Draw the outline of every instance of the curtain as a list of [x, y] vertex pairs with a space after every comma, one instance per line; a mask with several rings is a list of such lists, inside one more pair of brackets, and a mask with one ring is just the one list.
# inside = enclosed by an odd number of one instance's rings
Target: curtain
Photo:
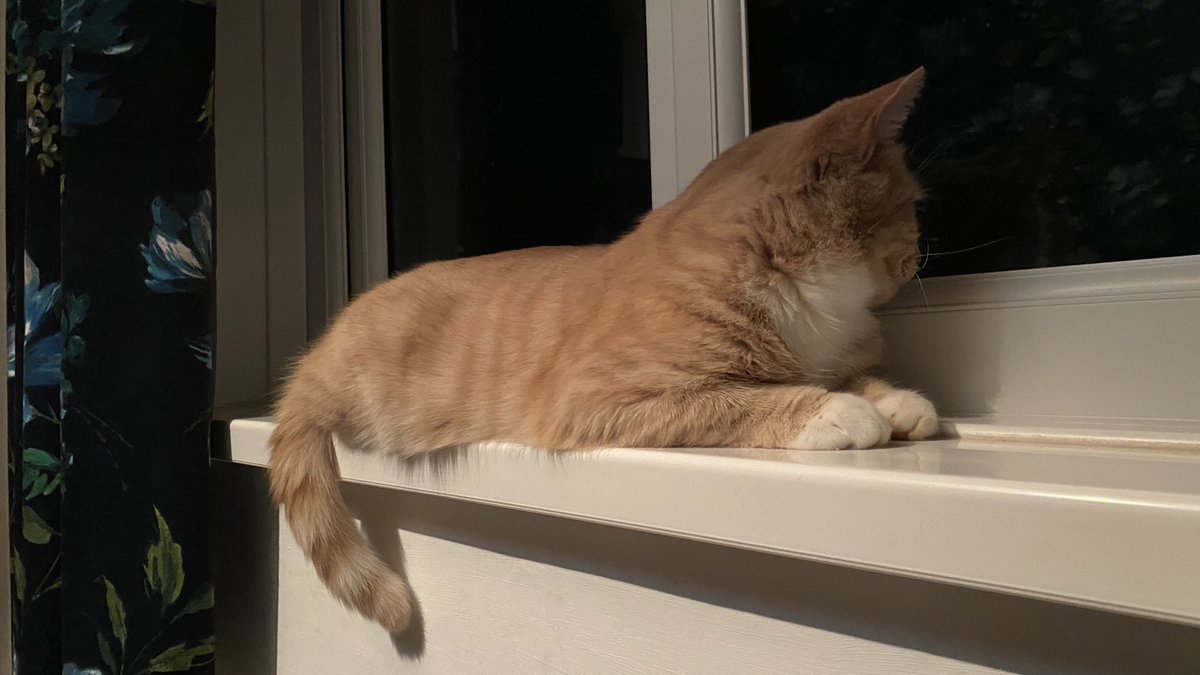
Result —
[[5, 190], [8, 297], [9, 493], [14, 672], [99, 675], [213, 671], [214, 651], [212, 620], [213, 592], [207, 537], [209, 431], [213, 391], [213, 218], [214, 144], [212, 122], [215, 5], [211, 0], [6, 0]]

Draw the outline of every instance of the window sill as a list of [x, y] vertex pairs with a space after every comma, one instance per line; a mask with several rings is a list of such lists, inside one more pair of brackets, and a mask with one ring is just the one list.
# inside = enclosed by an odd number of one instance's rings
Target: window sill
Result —
[[[503, 443], [474, 446], [436, 461], [406, 465], [340, 448], [339, 459], [345, 481], [430, 494], [835, 564], [927, 579], [1192, 625], [1200, 625], [1200, 590], [1189, 562], [1200, 557], [1200, 455], [1187, 452], [1076, 444], [947, 439], [866, 451], [818, 453], [724, 449], [647, 450], [627, 449], [553, 455]], [[271, 421], [261, 418], [231, 421], [225, 459], [249, 465], [265, 466]]]
[[1191, 453], [1200, 458], [1200, 423], [1193, 420], [1143, 419], [1125, 419], [1106, 417], [1074, 417], [1043, 415], [984, 415], [943, 419], [942, 429], [945, 436], [974, 441], [990, 441], [1077, 445], [1131, 450], [1136, 449], [1172, 450]]

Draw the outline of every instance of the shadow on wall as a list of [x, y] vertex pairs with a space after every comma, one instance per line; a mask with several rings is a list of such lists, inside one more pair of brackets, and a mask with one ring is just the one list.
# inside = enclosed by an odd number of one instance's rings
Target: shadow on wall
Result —
[[[215, 460], [211, 462], [213, 498], [212, 503], [215, 598], [214, 616], [217, 642], [215, 671], [223, 673], [250, 673], [268, 675], [276, 674], [278, 611], [278, 564], [279, 518], [268, 497], [265, 472], [257, 468]], [[223, 438], [221, 434], [214, 434], [215, 439]]]
[[[398, 530], [384, 519], [375, 518], [370, 514], [361, 517], [361, 528], [364, 535], [374, 550], [407, 580], [404, 552]], [[406, 631], [391, 636], [393, 645], [399, 655], [408, 659], [419, 660], [425, 653], [425, 625], [423, 612], [420, 603], [420, 593], [417, 589], [417, 603], [413, 611], [411, 623]]]

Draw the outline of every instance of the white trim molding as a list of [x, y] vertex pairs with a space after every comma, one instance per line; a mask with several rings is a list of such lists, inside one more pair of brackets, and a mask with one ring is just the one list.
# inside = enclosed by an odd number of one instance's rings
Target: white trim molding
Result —
[[336, 0], [306, 0], [301, 6], [302, 20], [304, 95], [304, 129], [307, 267], [308, 279], [307, 333], [310, 339], [320, 334], [331, 317], [347, 304], [349, 297], [349, 247], [345, 137], [342, 5]]
[[883, 310], [886, 373], [898, 382], [924, 389], [946, 414], [974, 421], [964, 428], [976, 434], [984, 430], [978, 424], [999, 420], [1036, 420], [1036, 429], [1087, 427], [1094, 438], [1108, 429], [1114, 438], [1158, 444], [1168, 435], [1180, 433], [1195, 440], [1194, 428], [1200, 425], [1200, 353], [1195, 332], [1200, 325], [1200, 256], [1182, 257], [958, 276], [909, 283], [892, 305]]
[[350, 294], [356, 295], [388, 278], [387, 209], [383, 73], [383, 52], [380, 2], [367, 0], [344, 0], [344, 80], [346, 184], [348, 214]]
[[216, 139], [217, 273], [216, 410], [262, 410], [274, 385], [307, 340], [308, 281], [322, 270], [307, 264], [306, 222], [309, 216], [306, 200], [307, 147], [305, 143], [304, 96], [305, 87], [302, 15], [289, 0], [247, 0], [218, 11], [214, 122]]
[[746, 19], [745, 0], [712, 0], [713, 34], [713, 85], [715, 97], [717, 152], [723, 152], [750, 134], [748, 59], [746, 49]]
[[277, 383], [308, 340], [322, 331], [329, 317], [344, 305], [348, 296], [346, 201], [343, 153], [341, 12], [338, 0], [304, 0], [299, 6], [292, 0], [245, 0], [218, 11], [215, 114], [218, 233], [216, 396], [217, 415], [225, 416], [263, 409]]
[[748, 108], [745, 83], [744, 12], [741, 0], [646, 0], [647, 53], [649, 97], [652, 203], [655, 208], [671, 200], [721, 151], [745, 137], [748, 132]]
[[1155, 259], [1032, 269], [932, 278], [908, 283], [881, 314], [897, 314], [1024, 306], [1038, 306], [1200, 298], [1200, 255]]
[[268, 324], [266, 204], [265, 90], [263, 0], [248, 0], [230, 5], [217, 13], [214, 114], [217, 234], [216, 239], [216, 400], [218, 406], [253, 406], [265, 400], [271, 379], [268, 370]]

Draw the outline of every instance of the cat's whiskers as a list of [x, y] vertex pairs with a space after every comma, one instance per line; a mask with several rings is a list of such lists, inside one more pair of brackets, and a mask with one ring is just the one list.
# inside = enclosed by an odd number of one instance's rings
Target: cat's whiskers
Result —
[[[924, 156], [916, 167], [912, 171], [913, 175], [923, 184], [928, 177], [924, 172], [945, 154], [945, 153], [958, 138], [957, 133], [951, 133], [940, 142], [928, 153]], [[913, 149], [919, 147], [919, 143]], [[963, 129], [966, 125], [961, 125]]]
[[952, 256], [956, 253], [965, 253], [968, 251], [975, 251], [984, 247], [1000, 243], [1008, 238], [1007, 236], [996, 239], [972, 246], [967, 246], [966, 249], [960, 249], [953, 251], [941, 251], [936, 253], [929, 250], [920, 252], [920, 264], [914, 272], [913, 276], [917, 281], [917, 287], [920, 288], [920, 296], [925, 302], [925, 313], [931, 313], [932, 311], [929, 306], [929, 295], [925, 293], [925, 282], [920, 279], [920, 274], [929, 263], [929, 258], [936, 256]]
[[929, 257], [938, 256], [949, 255], [967, 252], [975, 250], [997, 243], [1004, 241], [1010, 238], [1009, 236], [1005, 236], [980, 244], [966, 248], [950, 251], [933, 253], [932, 251], [924, 254], [926, 261]]
[[919, 288], [921, 292], [926, 309], [927, 313], [931, 313], [931, 310], [926, 292], [924, 288], [923, 283], [918, 271], [915, 275], [915, 279], [917, 280]]
[[1005, 236], [977, 245], [957, 250], [941, 252], [934, 252], [928, 250], [921, 253], [922, 260], [914, 275], [920, 289], [923, 298], [927, 313], [932, 313], [926, 292], [924, 288], [920, 273], [927, 265], [931, 257], [956, 254], [977, 250], [984, 247], [1001, 242], [1011, 237]]
[[921, 256], [922, 260], [921, 263], [914, 274], [919, 275], [919, 272], [923, 270], [928, 263], [929, 257], [930, 249], [927, 248], [927, 250], [921, 252]]
[[921, 262], [916, 272], [917, 274], [925, 269], [931, 257], [958, 254], [977, 250], [990, 245], [1001, 242], [1011, 237], [1005, 236], [977, 245], [957, 250], [941, 252], [932, 252], [931, 247], [927, 250], [920, 253]]

